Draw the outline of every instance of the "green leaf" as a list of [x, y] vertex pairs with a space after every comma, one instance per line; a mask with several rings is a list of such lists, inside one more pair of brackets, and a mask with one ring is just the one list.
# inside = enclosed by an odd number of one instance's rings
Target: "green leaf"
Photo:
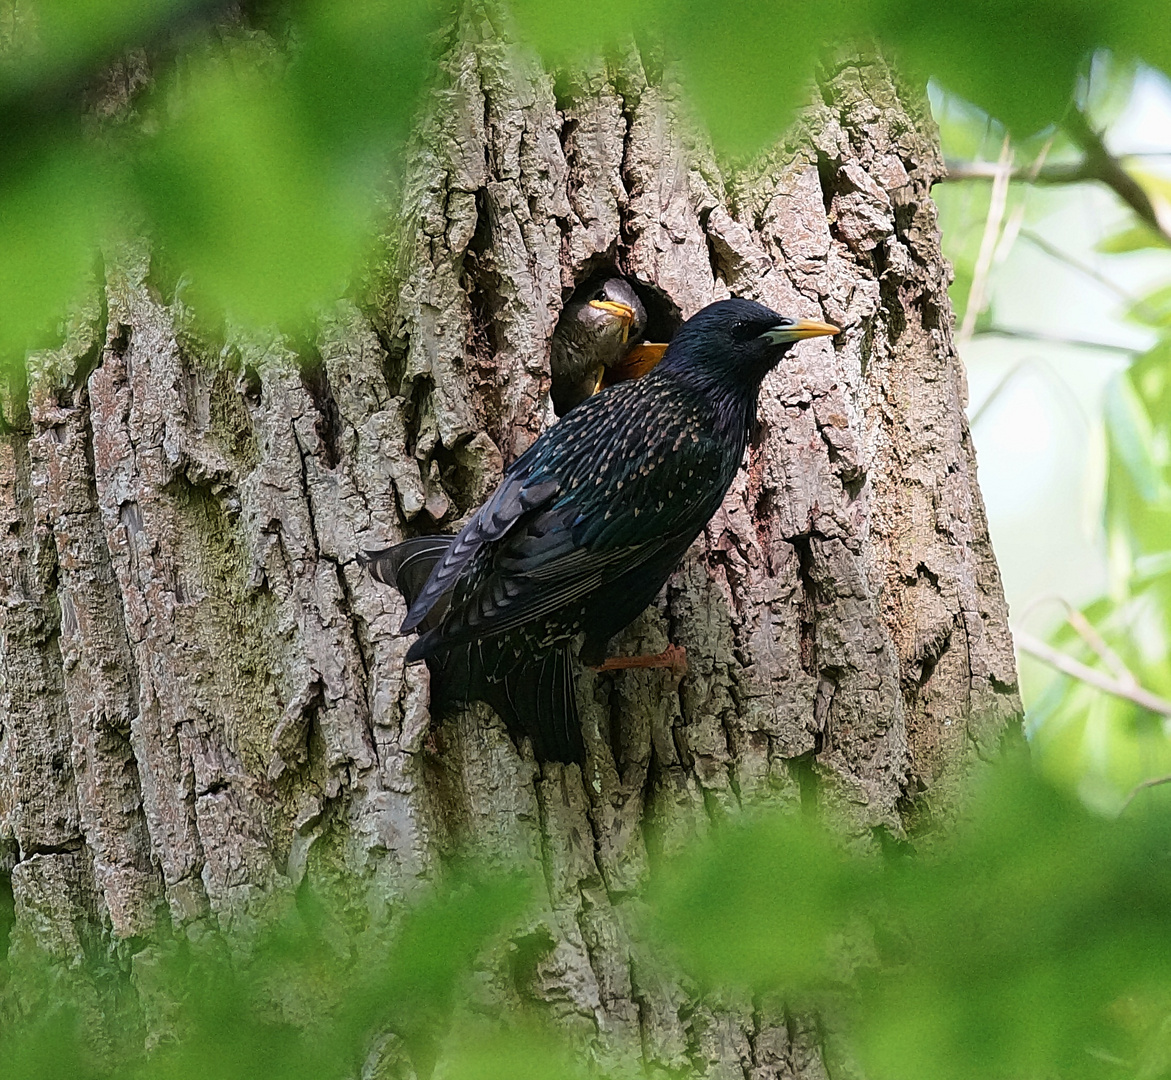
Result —
[[757, 988], [786, 989], [823, 985], [831, 976], [835, 965], [835, 938], [842, 933], [855, 906], [864, 902], [878, 867], [849, 858], [827, 832], [804, 817], [772, 817], [754, 824], [729, 828], [716, 839], [699, 847], [673, 864], [664, 886], [651, 897], [659, 938], [666, 946], [683, 956], [692, 972], [709, 983], [729, 980]]
[[16, 46], [0, 57], [0, 94], [18, 94], [66, 75], [89, 64], [106, 62], [118, 54], [127, 42], [152, 35], [169, 22], [181, 21], [183, 13], [200, 6], [198, 0], [39, 0], [35, 3], [8, 6], [17, 9], [4, 18], [14, 23], [17, 36]]
[[196, 296], [203, 303], [247, 323], [297, 328], [323, 303], [343, 293], [360, 246], [365, 209], [347, 204], [314, 158], [285, 85], [247, 66], [210, 63], [194, 67], [169, 96], [169, 110], [174, 117], [143, 156], [138, 175], [157, 239], [171, 262], [189, 276]]
[[1171, 504], [1171, 490], [1166, 481], [1166, 449], [1161, 449], [1150, 417], [1128, 378], [1123, 374], [1111, 380], [1107, 387], [1104, 402], [1104, 416], [1112, 459], [1120, 463], [1141, 498], [1150, 503]]
[[1008, 126], [1018, 139], [1056, 122], [1067, 107], [1078, 71], [1091, 51], [1108, 33], [1108, 20], [1091, 5], [1071, 2], [1024, 6], [1011, 0], [983, 0], [979, 2], [941, 5], [928, 0], [876, 0], [870, 5], [874, 29], [881, 41], [890, 43], [904, 70], [937, 78], [943, 86], [974, 103]]
[[780, 5], [771, 0], [746, 0], [736, 5], [734, 17], [727, 7], [701, 0], [676, 0], [666, 35], [669, 48], [679, 56], [689, 99], [694, 102], [718, 146], [733, 154], [750, 154], [779, 138], [791, 121], [795, 109], [809, 98], [817, 57], [855, 32], [842, 5], [811, 0], [794, 0]]
[[1098, 242], [1095, 246], [1096, 251], [1109, 254], [1122, 253], [1155, 248], [1166, 249], [1168, 245], [1167, 239], [1142, 222], [1136, 222]]
[[1135, 1052], [1134, 1035], [1111, 1011], [1118, 999], [1163, 1000], [1171, 969], [1171, 863], [1164, 856], [1168, 814], [1116, 823], [1099, 818], [1015, 765], [1002, 764], [986, 781], [953, 835], [926, 855], [898, 859], [884, 870], [875, 857], [844, 852], [841, 842], [793, 817], [767, 819], [747, 829], [727, 831], [669, 871], [673, 884], [661, 895], [661, 936], [675, 943], [689, 967], [704, 978], [729, 980], [802, 998], [823, 986], [830, 954], [853, 989], [835, 1008], [865, 1074], [875, 1080], [984, 1080], [988, 1077], [1101, 1076], [1095, 1050], [1118, 1056]]
[[23, 356], [24, 351], [52, 342], [65, 312], [92, 279], [99, 242], [111, 226], [116, 211], [118, 187], [101, 157], [85, 144], [64, 139], [57, 146], [50, 140], [18, 162], [10, 161], [0, 182], [0, 252], [0, 360]]

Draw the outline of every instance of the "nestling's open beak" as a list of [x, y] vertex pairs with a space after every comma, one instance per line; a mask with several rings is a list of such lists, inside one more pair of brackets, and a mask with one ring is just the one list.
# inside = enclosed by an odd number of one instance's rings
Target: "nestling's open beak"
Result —
[[768, 339], [776, 344], [782, 344], [819, 336], [833, 336], [841, 332], [840, 328], [832, 324], [813, 320], [797, 320], [790, 324], [765, 331], [761, 336]]
[[592, 300], [588, 305], [594, 308], [608, 313], [619, 319], [622, 323], [621, 340], [624, 344], [629, 334], [629, 330], [635, 316], [633, 309], [629, 306], [620, 302]]

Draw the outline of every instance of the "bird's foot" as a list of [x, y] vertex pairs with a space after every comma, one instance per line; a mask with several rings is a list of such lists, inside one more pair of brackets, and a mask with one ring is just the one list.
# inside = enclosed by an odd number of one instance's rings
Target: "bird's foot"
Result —
[[608, 658], [602, 664], [592, 667], [593, 671], [602, 672], [630, 669], [667, 669], [677, 678], [683, 677], [687, 672], [686, 648], [671, 644], [659, 654]]

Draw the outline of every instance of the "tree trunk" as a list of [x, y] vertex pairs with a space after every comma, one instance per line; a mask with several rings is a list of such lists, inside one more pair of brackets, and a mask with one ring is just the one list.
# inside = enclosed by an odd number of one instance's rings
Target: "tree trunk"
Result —
[[[902, 837], [917, 814], [948, 805], [951, 790], [1019, 718], [1007, 614], [977, 484], [931, 187], [943, 168], [923, 94], [900, 85], [878, 55], [848, 55], [820, 72], [816, 95], [783, 144], [738, 172], [725, 171], [687, 121], [671, 80], [634, 51], [557, 83], [507, 37], [496, 13], [469, 1], [441, 59], [439, 80], [411, 146], [400, 212], [389, 217], [387, 255], [360, 305], [341, 304], [311, 347], [228, 332], [212, 341], [156, 280], [147, 247], [107, 254], [101, 302], [77, 318], [62, 350], [38, 356], [0, 399], [0, 872], [16, 902], [12, 947], [35, 941], [68, 963], [97, 932], [131, 940], [148, 931], [162, 902], [175, 920], [242, 921], [273, 888], [341, 872], [365, 889], [372, 907], [413, 893], [457, 850], [538, 866], [548, 887], [543, 909], [522, 934], [531, 963], [517, 992], [537, 997], [606, 1060], [634, 1053], [652, 1070], [694, 1069], [704, 1076], [825, 1076], [817, 1028], [785, 1014], [694, 999], [648, 960], [629, 930], [637, 893], [660, 857], [752, 802], [833, 807], [859, 839], [881, 829]], [[538, 765], [517, 751], [486, 706], [432, 721], [424, 666], [403, 667], [402, 600], [367, 576], [354, 554], [421, 531], [453, 530], [551, 419], [547, 343], [568, 290], [602, 266], [619, 268], [649, 289], [652, 338], [722, 296], [750, 296], [793, 316], [828, 317], [845, 334], [800, 346], [795, 364], [765, 380], [758, 431], [727, 500], [654, 606], [627, 632], [622, 651], [685, 645], [690, 672], [678, 687], [659, 671], [579, 677], [587, 766]]]

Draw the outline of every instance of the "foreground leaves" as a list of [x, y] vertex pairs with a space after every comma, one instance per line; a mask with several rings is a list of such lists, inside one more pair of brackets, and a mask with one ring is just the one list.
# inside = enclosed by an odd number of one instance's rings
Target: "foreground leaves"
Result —
[[[366, 1060], [404, 1063], [421, 1074], [432, 1067], [460, 986], [496, 937], [516, 923], [533, 899], [532, 883], [520, 877], [463, 874], [433, 892], [392, 924], [370, 923], [356, 895], [324, 899], [304, 890], [283, 912], [275, 908], [258, 933], [226, 936], [195, 926], [182, 936], [162, 933], [138, 951], [131, 965], [119, 965], [97, 951], [82, 968], [60, 968], [35, 951], [24, 950], [0, 971], [0, 1074], [7, 1080], [134, 1077], [144, 1080], [233, 1080], [265, 1076], [278, 1080], [326, 1080], [359, 1075]], [[500, 1035], [472, 1030], [455, 1055], [468, 1066], [453, 1076], [505, 1076], [494, 1069], [476, 1071], [484, 1040], [500, 1044]], [[525, 1030], [516, 1033], [512, 1054], [542, 1038]], [[482, 1051], [492, 1058], [499, 1048]]]
[[[916, 855], [904, 844], [872, 837], [845, 838], [807, 815], [770, 813], [730, 826], [660, 869], [635, 934], [658, 943], [666, 976], [722, 1001], [753, 995], [754, 1010], [767, 1018], [816, 1011], [831, 1053], [854, 1058], [871, 1080], [981, 1080], [992, 1077], [1098, 1080], [1171, 1076], [1171, 814], [1149, 810], [1114, 821], [1094, 815], [1017, 764], [991, 769], [958, 827]], [[297, 904], [245, 939], [188, 933], [147, 943], [123, 969], [96, 952], [86, 970], [61, 970], [33, 952], [0, 973], [0, 1059], [5, 1080], [47, 1080], [51, 1077], [234, 1080], [263, 1075], [273, 1080], [322, 1080], [360, 1075], [439, 1075], [456, 1080], [576, 1078], [592, 1048], [571, 1040], [518, 979], [507, 936], [530, 934], [540, 888], [517, 878], [465, 877], [386, 925], [370, 921], [357, 895], [326, 902], [302, 891]]]
[[[145, 229], [154, 239], [161, 280], [190, 287], [187, 296], [205, 316], [299, 331], [350, 285], [360, 268], [380, 188], [397, 165], [420, 98], [430, 53], [444, 46], [437, 33], [451, 15], [434, 0], [371, 0], [345, 5], [319, 0], [261, 5], [246, 22], [235, 5], [201, 0], [0, 1], [6, 28], [0, 46], [0, 264], [0, 360], [52, 341], [69, 301], [90, 287], [99, 246]], [[512, 0], [513, 31], [557, 65], [636, 44], [650, 70], [670, 64], [722, 152], [751, 155], [778, 138], [807, 94], [815, 66], [874, 39], [889, 50], [908, 80], [921, 83], [933, 75], [1023, 136], [1058, 121], [1092, 50], [1110, 49], [1121, 63], [1139, 59], [1171, 71], [1171, 34], [1140, 0], [1088, 5], [1072, 0], [1031, 7], [1000, 0], [948, 5], [916, 0], [862, 0], [858, 3], [747, 0], [730, 8], [697, 0], [605, 0], [586, 11], [550, 0]], [[112, 115], [83, 117], [82, 103], [97, 98]]]
[[803, 818], [768, 819], [730, 832], [680, 861], [660, 893], [656, 926], [682, 962], [710, 984], [732, 981], [806, 1006], [818, 1004], [837, 1019], [868, 1077], [896, 1080], [975, 1080], [988, 1077], [1099, 1077], [1135, 1075], [1162, 1050], [1159, 1026], [1171, 1002], [1171, 814], [1149, 814], [1116, 821], [1102, 819], [1019, 768], [1003, 770], [984, 787], [956, 834], [924, 855], [879, 860], [844, 850], [841, 840]]

